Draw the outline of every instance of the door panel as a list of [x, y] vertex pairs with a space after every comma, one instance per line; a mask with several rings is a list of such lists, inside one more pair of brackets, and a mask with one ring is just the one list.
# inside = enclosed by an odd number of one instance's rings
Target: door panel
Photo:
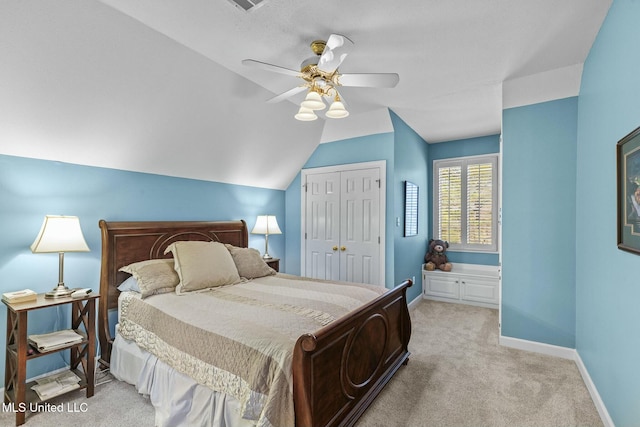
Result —
[[380, 222], [379, 211], [380, 207], [379, 168], [358, 170], [341, 172], [342, 191], [341, 198], [341, 245], [341, 249], [340, 275], [341, 279], [355, 282], [376, 284], [380, 283], [378, 264], [380, 259]]
[[313, 278], [331, 280], [340, 280], [339, 260], [338, 249], [340, 242], [340, 213], [339, 209], [340, 199], [340, 172], [312, 175], [307, 175], [307, 190], [306, 194], [307, 200], [307, 210], [305, 214], [306, 234], [306, 258], [305, 265], [306, 275]]

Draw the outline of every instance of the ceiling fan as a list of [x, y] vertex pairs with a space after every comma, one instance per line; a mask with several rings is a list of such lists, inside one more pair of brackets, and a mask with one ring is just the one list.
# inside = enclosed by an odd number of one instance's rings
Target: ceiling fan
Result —
[[338, 69], [355, 44], [343, 35], [331, 34], [327, 41], [317, 40], [313, 41], [310, 46], [315, 55], [305, 60], [301, 63], [299, 71], [250, 59], [243, 60], [242, 64], [295, 77], [301, 78], [304, 82], [300, 85], [272, 98], [267, 101], [271, 103], [278, 102], [304, 91], [309, 91], [294, 118], [304, 121], [316, 120], [318, 115], [314, 112], [326, 108], [323, 96], [333, 100], [326, 116], [332, 118], [340, 118], [347, 117], [349, 113], [344, 106], [338, 91], [338, 87], [365, 87], [392, 88], [396, 86], [399, 80], [398, 73], [355, 73], [341, 74]]

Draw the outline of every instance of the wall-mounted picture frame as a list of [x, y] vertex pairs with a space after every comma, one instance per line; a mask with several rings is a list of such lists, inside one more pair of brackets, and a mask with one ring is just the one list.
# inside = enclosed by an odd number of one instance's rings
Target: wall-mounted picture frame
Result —
[[405, 210], [404, 235], [405, 237], [416, 236], [418, 233], [418, 213], [419, 191], [419, 186], [409, 181], [405, 181]]
[[617, 142], [616, 146], [617, 174], [617, 241], [619, 249], [640, 255], [640, 126]]

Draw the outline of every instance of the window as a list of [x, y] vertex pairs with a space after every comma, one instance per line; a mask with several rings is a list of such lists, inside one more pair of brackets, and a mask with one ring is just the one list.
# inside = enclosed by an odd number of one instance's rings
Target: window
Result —
[[448, 241], [450, 245], [450, 250], [496, 252], [497, 248], [497, 202], [498, 198], [497, 161], [497, 155], [487, 155], [434, 161], [434, 233], [437, 238]]

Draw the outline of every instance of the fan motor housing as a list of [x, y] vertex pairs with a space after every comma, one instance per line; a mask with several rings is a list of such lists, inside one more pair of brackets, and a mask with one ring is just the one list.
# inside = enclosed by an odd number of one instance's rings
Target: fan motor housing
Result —
[[323, 53], [326, 46], [326, 42], [322, 40], [314, 40], [310, 45], [311, 48], [314, 53], [319, 56]]

